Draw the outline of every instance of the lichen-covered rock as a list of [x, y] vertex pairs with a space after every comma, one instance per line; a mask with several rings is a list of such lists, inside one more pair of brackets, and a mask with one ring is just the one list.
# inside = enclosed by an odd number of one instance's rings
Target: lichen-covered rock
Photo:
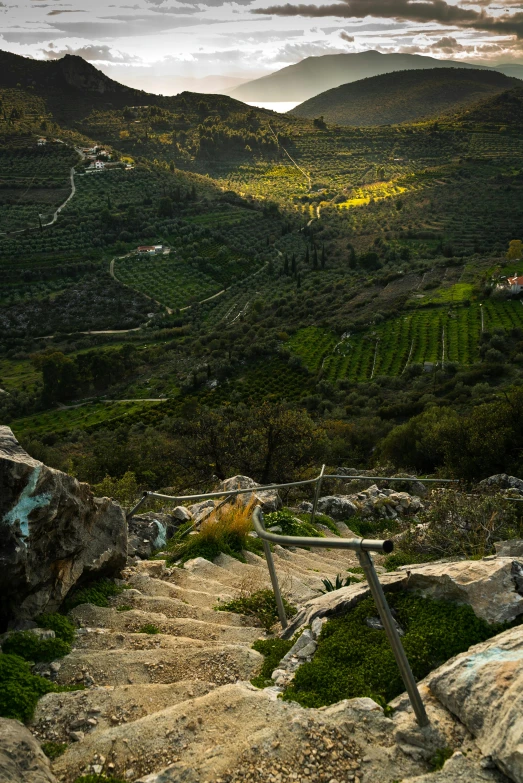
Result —
[[518, 493], [523, 494], [523, 479], [508, 475], [509, 474], [497, 474], [489, 477], [483, 480], [479, 483], [479, 487], [488, 488], [494, 488], [514, 490]]
[[317, 506], [319, 512], [331, 516], [333, 519], [342, 521], [348, 519], [357, 514], [360, 509], [360, 505], [355, 502], [347, 496], [326, 496], [319, 499]]
[[430, 674], [426, 680], [431, 691], [445, 707], [458, 717], [475, 738], [484, 756], [490, 756], [501, 770], [517, 783], [523, 780], [523, 628], [518, 626], [473, 647], [449, 661]]
[[[239, 495], [238, 499], [244, 504], [252, 502], [259, 504], [265, 513], [271, 513], [279, 510], [282, 506], [282, 502], [277, 490], [265, 490], [261, 491]], [[219, 489], [221, 491], [245, 489], [255, 489], [260, 486], [252, 479], [246, 476], [238, 475], [225, 480], [221, 483]]]
[[357, 514], [363, 517], [373, 517], [381, 519], [395, 519], [406, 514], [413, 514], [423, 509], [423, 505], [419, 497], [408, 493], [385, 488], [383, 489], [374, 484], [356, 493], [349, 495], [342, 495], [326, 496], [319, 499], [318, 504], [318, 511], [329, 515], [339, 521], [347, 520]]
[[0, 718], [0, 780], [4, 783], [56, 783], [56, 779], [51, 770], [49, 761], [32, 735], [19, 721]]
[[510, 557], [523, 558], [523, 539], [513, 539], [511, 540], [496, 542], [494, 545], [496, 551], [496, 555], [502, 557]]
[[30, 618], [44, 611], [56, 611], [74, 584], [89, 575], [115, 575], [125, 565], [127, 554], [127, 526], [121, 506], [107, 498], [95, 498], [87, 485], [60, 471], [48, 467], [28, 455], [21, 447], [8, 427], [0, 427], [0, 625], [17, 618]]

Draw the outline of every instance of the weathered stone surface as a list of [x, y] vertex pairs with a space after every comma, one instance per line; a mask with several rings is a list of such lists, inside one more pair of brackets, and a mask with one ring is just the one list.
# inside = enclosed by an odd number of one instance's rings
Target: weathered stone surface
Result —
[[[266, 490], [258, 492], [248, 493], [238, 496], [239, 500], [244, 504], [255, 502], [261, 505], [262, 510], [266, 513], [270, 513], [279, 510], [282, 506], [282, 502], [277, 490]], [[220, 491], [244, 489], [255, 489], [260, 486], [252, 479], [246, 476], [237, 475], [222, 482], [219, 487]]]
[[460, 720], [474, 736], [484, 756], [491, 756], [499, 768], [514, 781], [520, 783], [523, 779], [523, 628], [520, 626], [509, 630], [455, 657], [430, 674], [425, 681], [438, 700]]
[[187, 508], [194, 522], [197, 524], [207, 518], [215, 507], [215, 501], [210, 499], [192, 505]]
[[184, 523], [189, 521], [193, 518], [190, 512], [186, 507], [182, 506], [176, 506], [172, 511], [170, 515], [176, 520], [180, 523]]
[[[523, 592], [523, 565], [512, 558], [500, 558], [495, 557], [479, 561], [445, 562], [405, 566], [392, 573], [379, 575], [382, 585], [390, 589], [406, 589], [416, 591], [436, 599], [447, 600], [470, 605], [478, 616], [490, 623], [511, 621], [523, 613], [523, 598], [518, 591]], [[347, 610], [369, 595], [369, 589], [365, 581], [327, 593], [308, 601], [294, 618], [285, 631], [284, 638], [291, 638], [298, 628], [312, 623], [316, 618], [336, 614]]]
[[502, 489], [508, 489], [515, 490], [520, 493], [523, 493], [523, 479], [518, 478], [507, 474], [496, 474], [485, 479], [480, 482], [478, 486], [487, 488], [492, 487]]
[[37, 742], [26, 728], [19, 721], [0, 718], [0, 780], [4, 783], [56, 783], [56, 779], [51, 771], [50, 763]]
[[358, 513], [360, 507], [347, 496], [326, 496], [319, 499], [317, 507], [319, 512], [326, 514], [340, 521], [346, 520]]
[[144, 559], [149, 557], [153, 552], [162, 548], [172, 536], [181, 522], [171, 515], [149, 512], [144, 514], [133, 516], [128, 523], [128, 552], [130, 556], [136, 555]]
[[506, 541], [498, 542], [494, 544], [497, 556], [504, 557], [510, 557], [523, 558], [523, 539], [514, 539]]
[[125, 564], [127, 556], [127, 527], [124, 514], [119, 505], [106, 498], [94, 498], [89, 486], [60, 471], [48, 467], [28, 455], [21, 447], [8, 427], [0, 427], [0, 615], [4, 623], [15, 618], [29, 618], [43, 611], [56, 611], [73, 585], [89, 574], [109, 575], [117, 573]]
[[505, 783], [507, 777], [497, 770], [483, 767], [480, 760], [465, 756], [461, 751], [457, 751], [452, 756], [444, 765], [441, 770], [414, 777], [404, 778], [400, 783]]

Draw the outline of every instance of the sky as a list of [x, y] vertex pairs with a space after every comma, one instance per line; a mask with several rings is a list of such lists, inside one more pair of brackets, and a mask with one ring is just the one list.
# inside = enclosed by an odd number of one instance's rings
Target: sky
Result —
[[56, 59], [67, 53], [78, 54], [120, 82], [152, 92], [174, 94], [184, 89], [213, 92], [267, 74], [312, 55], [358, 52], [374, 49], [383, 52], [406, 52], [486, 64], [523, 63], [523, 0], [317, 0], [313, 3], [258, 0], [88, 0], [0, 0], [0, 49], [40, 59]]

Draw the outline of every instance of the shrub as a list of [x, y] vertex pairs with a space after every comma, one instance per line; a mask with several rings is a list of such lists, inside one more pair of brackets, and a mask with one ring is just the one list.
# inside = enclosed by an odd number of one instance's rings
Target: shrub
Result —
[[337, 574], [336, 579], [334, 585], [331, 580], [327, 578], [321, 580], [324, 585], [325, 589], [320, 592], [324, 593], [335, 591], [350, 585], [354, 581], [360, 581], [359, 579], [355, 579], [350, 576], [343, 578], [341, 574]]
[[256, 677], [251, 680], [252, 684], [259, 688], [263, 688], [273, 684], [271, 678], [272, 673], [277, 667], [279, 662], [295, 643], [296, 639], [290, 640], [277, 639], [258, 640], [252, 645], [252, 649], [256, 650], [264, 655], [264, 661], [260, 673]]
[[249, 534], [253, 528], [251, 519], [253, 504], [248, 504], [244, 506], [241, 502], [228, 504], [214, 511], [202, 524], [198, 533], [184, 537], [180, 534], [176, 534], [168, 543], [167, 548], [170, 552], [170, 560], [183, 562], [200, 556], [211, 561], [221, 553], [225, 553], [243, 561], [242, 550], [249, 550], [259, 551], [261, 547], [261, 540], [252, 538]]
[[141, 633], [151, 634], [152, 635], [161, 633], [160, 629], [156, 626], [156, 625], [148, 623], [150, 624], [146, 624], [140, 628], [138, 632]]
[[324, 534], [319, 531], [308, 521], [299, 518], [286, 509], [265, 515], [264, 521], [267, 529], [274, 526], [280, 527], [283, 535], [287, 535], [309, 537], [324, 537]]
[[88, 603], [102, 607], [109, 607], [109, 599], [122, 593], [125, 588], [109, 580], [104, 579], [93, 583], [76, 591], [66, 600], [66, 606], [68, 611], [79, 605]]
[[454, 490], [440, 490], [433, 492], [430, 509], [418, 517], [424, 525], [408, 531], [401, 543], [401, 551], [414, 559], [409, 562], [420, 562], [420, 557], [432, 559], [460, 556], [467, 558], [479, 558], [494, 553], [494, 542], [522, 536], [523, 524], [517, 519], [515, 506], [498, 495], [467, 494]]
[[55, 742], [49, 741], [51, 742], [44, 742], [41, 746], [44, 753], [49, 759], [53, 761], [65, 752], [68, 747], [66, 743], [61, 743]]
[[63, 690], [45, 678], [31, 674], [30, 664], [16, 655], [1, 653], [0, 658], [0, 716], [26, 722], [31, 719], [38, 699], [46, 693]]
[[50, 662], [66, 655], [70, 652], [71, 648], [69, 644], [58, 638], [42, 639], [30, 631], [24, 632], [16, 632], [12, 634], [2, 643], [2, 652], [9, 655], [15, 655], [27, 661], [38, 662]]
[[112, 776], [106, 776], [102, 774], [90, 774], [79, 777], [75, 779], [74, 783], [127, 783], [123, 779]]
[[56, 637], [67, 643], [73, 643], [75, 636], [75, 626], [68, 618], [63, 615], [56, 613], [49, 614], [43, 614], [36, 618], [36, 621], [40, 627], [55, 631]]
[[[278, 620], [278, 614], [275, 596], [273, 591], [268, 589], [264, 589], [251, 593], [250, 595], [246, 594], [229, 602], [215, 607], [216, 611], [228, 611], [255, 617], [258, 622], [266, 631], [270, 631], [271, 629]], [[291, 617], [295, 615], [298, 610], [283, 598], [284, 606], [287, 616]]]
[[[369, 627], [365, 621], [378, 615], [373, 599], [368, 597], [342, 617], [329, 620], [322, 629], [313, 661], [303, 664], [297, 671], [294, 680], [284, 694], [283, 699], [296, 701], [306, 707], [318, 707], [334, 703], [346, 698], [369, 696], [383, 705], [404, 691], [404, 686], [389, 643], [384, 631]], [[473, 645], [484, 641], [504, 629], [502, 625], [490, 625], [476, 617], [471, 607], [417, 596], [407, 592], [387, 594], [388, 601], [405, 633], [402, 641], [415, 677], [421, 679], [437, 666]]]

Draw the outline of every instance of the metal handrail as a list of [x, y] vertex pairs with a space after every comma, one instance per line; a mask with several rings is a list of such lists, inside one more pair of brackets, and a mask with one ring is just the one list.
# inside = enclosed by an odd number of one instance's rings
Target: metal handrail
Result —
[[390, 643], [418, 723], [421, 727], [429, 725], [429, 720], [395, 623], [369, 552], [390, 553], [393, 549], [393, 542], [389, 540], [343, 539], [325, 538], [311, 538], [280, 535], [266, 531], [263, 522], [263, 513], [260, 507], [255, 507], [252, 518], [255, 533], [261, 538], [276, 601], [278, 613], [282, 627], [285, 629], [288, 625], [282, 596], [271, 550], [269, 544], [271, 542], [286, 546], [347, 549], [355, 551], [368, 583], [384, 628]]
[[285, 483], [264, 485], [236, 490], [221, 490], [193, 495], [185, 495], [173, 496], [151, 491], [145, 491], [142, 497], [126, 516], [128, 520], [133, 517], [139, 508], [150, 498], [154, 498], [178, 503], [223, 497], [233, 498], [240, 495], [286, 488], [316, 484], [316, 488], [310, 522], [314, 522], [322, 482], [326, 479], [359, 480], [410, 482], [416, 481], [423, 483], [460, 483], [456, 480], [448, 479], [433, 479], [413, 477], [363, 476], [352, 476], [332, 474], [324, 474], [326, 465], [323, 465], [319, 474], [315, 478]]

